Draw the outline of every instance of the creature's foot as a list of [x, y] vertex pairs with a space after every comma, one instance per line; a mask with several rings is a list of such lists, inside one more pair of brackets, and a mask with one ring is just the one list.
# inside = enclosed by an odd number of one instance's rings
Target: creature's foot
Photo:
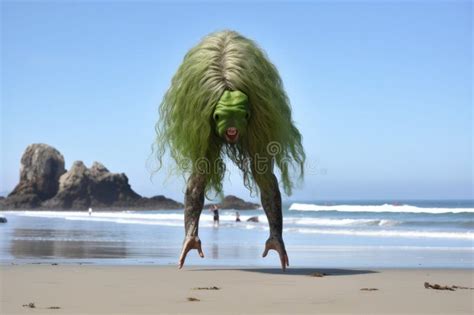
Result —
[[270, 237], [267, 241], [266, 240], [265, 249], [262, 256], [265, 257], [267, 256], [269, 250], [274, 250], [278, 252], [280, 259], [283, 272], [284, 270], [285, 272], [287, 266], [289, 266], [289, 262], [288, 255], [287, 255], [284, 243], [281, 237]]
[[179, 259], [179, 268], [180, 270], [183, 266], [186, 258], [187, 253], [192, 249], [197, 249], [198, 253], [201, 258], [205, 258], [201, 247], [201, 242], [198, 236], [192, 236], [190, 237], [186, 237], [183, 244], [183, 248]]

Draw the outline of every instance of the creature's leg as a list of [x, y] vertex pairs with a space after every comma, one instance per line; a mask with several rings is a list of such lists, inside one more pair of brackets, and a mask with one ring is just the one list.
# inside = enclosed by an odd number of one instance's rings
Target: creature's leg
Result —
[[265, 249], [262, 256], [265, 257], [270, 249], [277, 251], [280, 257], [281, 265], [284, 272], [289, 264], [289, 260], [282, 237], [282, 227], [283, 229], [282, 215], [281, 196], [277, 179], [274, 174], [270, 174], [267, 176], [271, 176], [269, 188], [263, 189], [260, 187], [262, 205], [266, 214], [269, 223], [270, 233], [270, 237], [266, 242]]
[[185, 196], [185, 237], [181, 254], [179, 260], [179, 268], [182, 268], [188, 252], [192, 249], [197, 249], [200, 257], [204, 257], [201, 247], [201, 242], [198, 236], [198, 228], [200, 215], [202, 211], [204, 203], [205, 179], [203, 175], [192, 174], [188, 180]]

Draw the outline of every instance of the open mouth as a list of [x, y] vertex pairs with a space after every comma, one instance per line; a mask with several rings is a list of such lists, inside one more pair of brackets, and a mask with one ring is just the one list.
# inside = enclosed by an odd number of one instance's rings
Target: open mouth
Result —
[[233, 143], [235, 143], [238, 139], [238, 132], [237, 128], [233, 127], [228, 127], [226, 131], [225, 136], [228, 142]]

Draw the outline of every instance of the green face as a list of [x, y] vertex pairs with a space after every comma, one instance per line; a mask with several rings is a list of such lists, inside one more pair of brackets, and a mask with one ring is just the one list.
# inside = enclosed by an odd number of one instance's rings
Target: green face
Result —
[[212, 116], [216, 125], [216, 131], [219, 136], [229, 143], [233, 144], [238, 142], [239, 138], [244, 135], [247, 127], [248, 120], [250, 116], [248, 101], [248, 97], [243, 93], [239, 91], [225, 91], [219, 101]]

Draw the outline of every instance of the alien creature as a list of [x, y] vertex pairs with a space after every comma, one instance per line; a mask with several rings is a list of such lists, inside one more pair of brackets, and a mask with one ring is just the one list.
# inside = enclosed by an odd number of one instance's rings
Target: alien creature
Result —
[[195, 249], [204, 257], [198, 233], [199, 218], [203, 208], [205, 196], [211, 193], [222, 196], [222, 183], [226, 169], [224, 159], [234, 162], [242, 172], [244, 184], [251, 192], [259, 192], [263, 209], [268, 219], [270, 234], [265, 246], [263, 257], [271, 250], [278, 251], [283, 271], [290, 264], [282, 236], [283, 227], [281, 197], [278, 181], [273, 169], [279, 169], [280, 184], [288, 196], [294, 186], [293, 176], [302, 180], [305, 155], [301, 140], [301, 135], [292, 121], [290, 104], [277, 69], [268, 59], [265, 53], [251, 40], [234, 31], [220, 31], [207, 36], [186, 54], [166, 93], [160, 106], [160, 117], [156, 125], [157, 137], [154, 145], [159, 167], [163, 167], [163, 158], [168, 149], [171, 158], [177, 163], [173, 170], [188, 177], [185, 193], [185, 237], [178, 267], [182, 268], [189, 250]]

